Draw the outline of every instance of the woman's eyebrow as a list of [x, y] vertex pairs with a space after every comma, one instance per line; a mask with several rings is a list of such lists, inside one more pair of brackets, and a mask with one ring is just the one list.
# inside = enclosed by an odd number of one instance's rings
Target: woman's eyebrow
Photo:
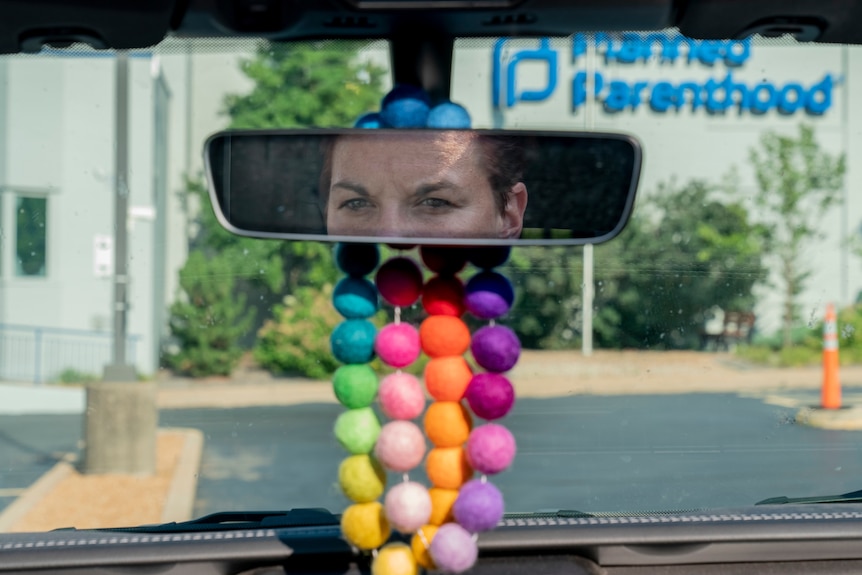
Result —
[[365, 187], [358, 183], [347, 180], [342, 180], [337, 182], [332, 185], [332, 189], [339, 188], [349, 191], [353, 192], [363, 197], [369, 197], [370, 195], [369, 191]]
[[435, 192], [443, 190], [450, 190], [456, 192], [461, 191], [461, 188], [453, 182], [445, 180], [429, 183], [418, 186], [415, 193], [416, 196], [423, 197]]

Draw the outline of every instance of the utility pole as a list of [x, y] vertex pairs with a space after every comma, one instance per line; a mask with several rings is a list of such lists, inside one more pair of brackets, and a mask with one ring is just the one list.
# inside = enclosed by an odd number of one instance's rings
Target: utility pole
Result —
[[105, 367], [102, 381], [88, 384], [86, 402], [84, 471], [89, 474], [117, 473], [149, 476], [155, 472], [157, 415], [155, 385], [151, 382], [138, 382], [135, 367], [126, 363], [127, 322], [129, 277], [127, 256], [129, 183], [128, 179], [129, 111], [129, 60], [127, 52], [119, 51], [115, 59], [115, 103], [116, 113], [115, 136], [115, 182], [114, 239], [115, 253], [113, 311], [114, 321], [112, 363]]
[[[586, 244], [583, 248], [582, 323], [582, 355], [591, 357], [593, 350], [593, 314], [594, 292], [594, 273], [593, 244]], [[596, 103], [595, 86], [595, 67], [596, 53], [595, 38], [593, 34], [589, 34], [587, 40], [586, 69], [585, 127], [585, 131], [593, 131], [595, 127], [595, 109]]]

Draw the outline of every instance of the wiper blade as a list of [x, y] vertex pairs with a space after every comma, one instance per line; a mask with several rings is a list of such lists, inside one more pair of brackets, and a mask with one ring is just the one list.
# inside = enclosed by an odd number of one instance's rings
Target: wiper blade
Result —
[[130, 527], [99, 529], [102, 531], [112, 531], [142, 533], [168, 533], [236, 530], [248, 529], [298, 527], [339, 526], [339, 518], [326, 509], [322, 508], [301, 508], [287, 511], [261, 511], [221, 512], [208, 515], [190, 521]]
[[843, 503], [862, 503], [862, 490], [851, 492], [845, 494], [794, 498], [782, 496], [765, 499], [755, 504], [756, 505], [800, 504]]

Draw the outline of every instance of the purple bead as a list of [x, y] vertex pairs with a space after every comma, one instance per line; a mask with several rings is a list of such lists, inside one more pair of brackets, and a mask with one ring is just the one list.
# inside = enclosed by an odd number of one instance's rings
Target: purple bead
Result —
[[479, 417], [486, 420], [494, 420], [504, 417], [511, 409], [515, 400], [515, 394], [511, 382], [505, 377], [498, 373], [478, 373], [472, 378], [465, 395], [472, 411]]
[[460, 573], [467, 570], [475, 564], [478, 554], [478, 549], [472, 535], [457, 523], [446, 523], [438, 529], [431, 542], [429, 551], [432, 558], [439, 571], [446, 573]]
[[476, 331], [471, 344], [471, 351], [475, 360], [481, 367], [490, 372], [502, 373], [511, 369], [517, 362], [521, 350], [520, 343], [515, 333], [506, 326], [486, 326]]
[[491, 269], [499, 266], [506, 262], [510, 254], [511, 248], [508, 246], [495, 246], [493, 247], [480, 247], [471, 249], [469, 257], [469, 261], [477, 267], [484, 269]]
[[475, 479], [468, 482], [460, 488], [459, 494], [453, 506], [453, 515], [457, 522], [468, 531], [472, 533], [477, 533], [493, 529], [503, 517], [504, 509], [504, 502], [502, 494], [495, 486], [490, 483]]
[[468, 311], [478, 318], [483, 319], [494, 319], [506, 314], [510, 309], [514, 301], [514, 290], [511, 283], [507, 278], [496, 272], [485, 271], [475, 275], [468, 282], [465, 288], [466, 296], [465, 301]]
[[513, 435], [503, 425], [489, 423], [473, 429], [468, 439], [466, 450], [468, 462], [472, 468], [481, 473], [491, 475], [501, 472], [510, 466], [515, 456], [517, 448]]

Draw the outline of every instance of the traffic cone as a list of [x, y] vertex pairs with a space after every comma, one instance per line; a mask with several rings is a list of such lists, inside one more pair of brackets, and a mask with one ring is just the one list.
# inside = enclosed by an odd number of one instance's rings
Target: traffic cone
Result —
[[821, 408], [826, 409], [841, 409], [841, 390], [839, 376], [839, 354], [837, 325], [835, 307], [831, 303], [827, 305], [823, 333], [823, 379], [821, 395]]

